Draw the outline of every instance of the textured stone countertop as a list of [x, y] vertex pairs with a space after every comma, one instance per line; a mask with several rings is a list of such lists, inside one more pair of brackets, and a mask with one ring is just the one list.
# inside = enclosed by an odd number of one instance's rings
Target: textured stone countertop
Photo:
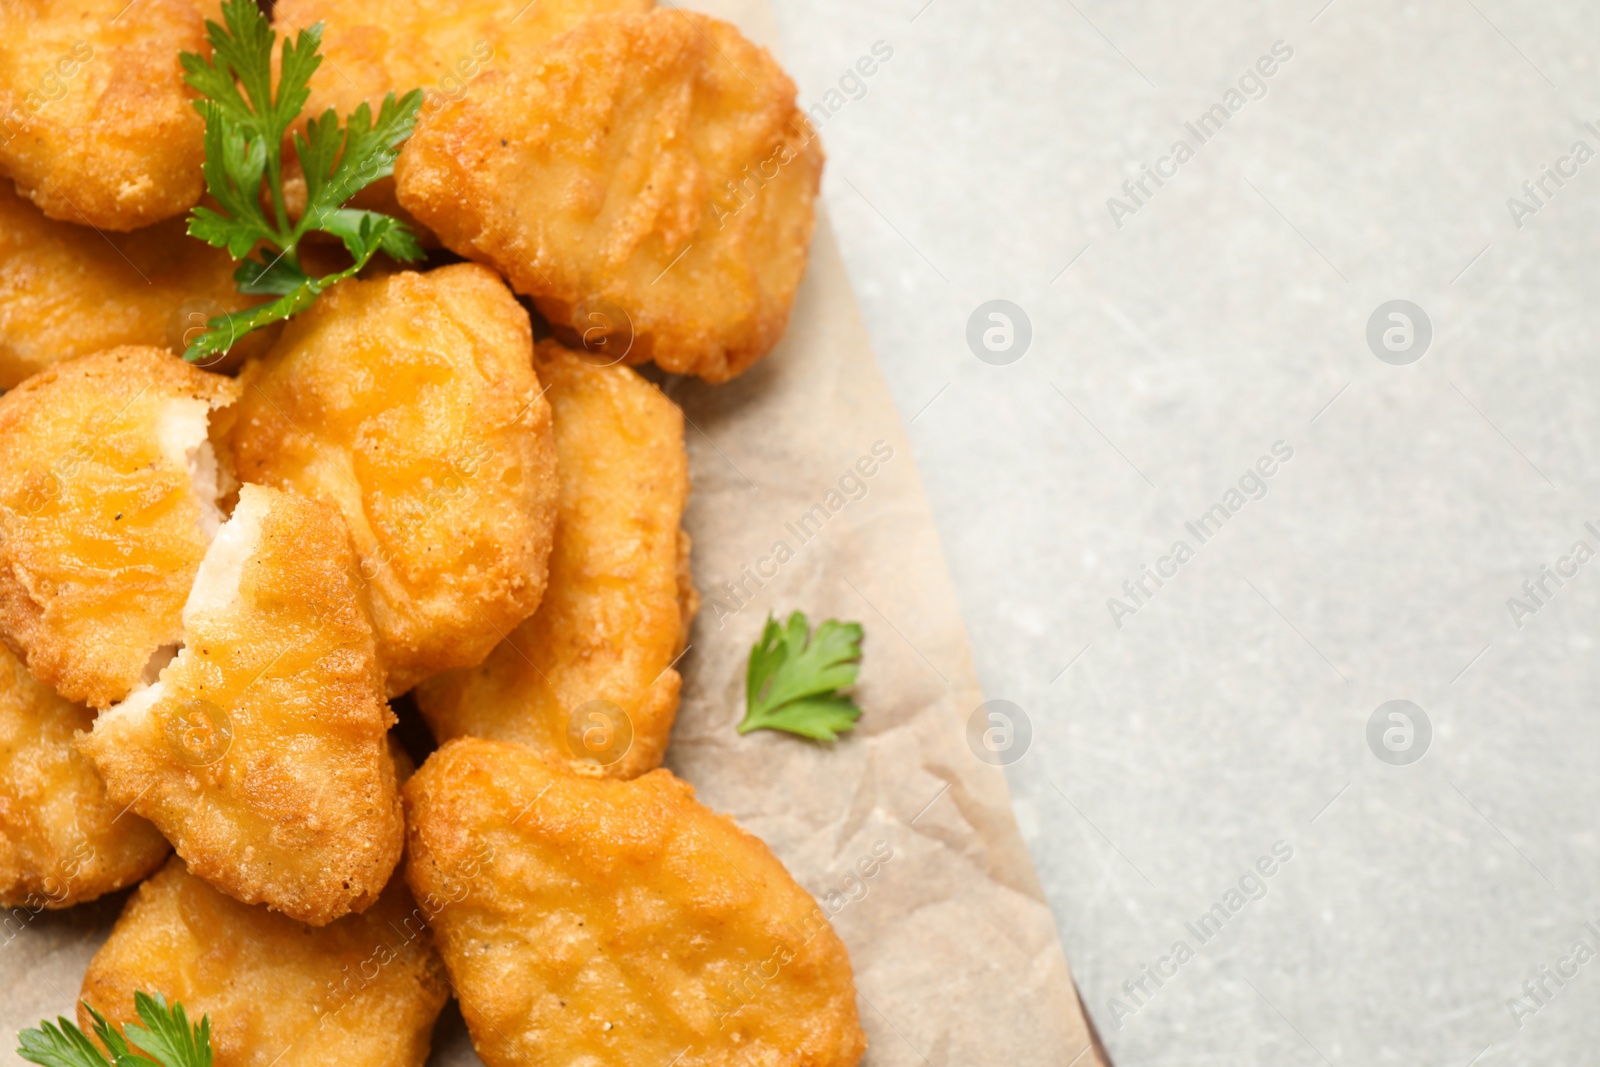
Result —
[[1016, 703], [1032, 735], [1007, 774], [1082, 993], [1117, 1065], [1553, 1064], [1586, 1062], [1600, 1041], [1600, 774], [1600, 560], [1600, 400], [1595, 289], [1600, 276], [1600, 6], [1482, 0], [1177, 3], [776, 0], [785, 57], [829, 147], [825, 195], [880, 361], [908, 427], [954, 574], [986, 695]]

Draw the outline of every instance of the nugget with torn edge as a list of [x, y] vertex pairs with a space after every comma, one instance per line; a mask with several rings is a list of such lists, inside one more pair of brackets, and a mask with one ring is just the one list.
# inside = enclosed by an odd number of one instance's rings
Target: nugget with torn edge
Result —
[[481, 665], [432, 678], [417, 690], [417, 704], [439, 741], [465, 735], [526, 742], [551, 755], [618, 777], [632, 778], [660, 765], [676, 713], [681, 679], [673, 664], [682, 652], [697, 601], [688, 573], [688, 537], [679, 527], [690, 484], [681, 410], [658, 389], [626, 366], [598, 366], [550, 341], [538, 344], [537, 366], [553, 416], [560, 494], [548, 588], [537, 612], [502, 641]]
[[103, 713], [80, 744], [104, 778], [112, 798], [151, 820], [171, 841], [192, 872], [245, 903], [264, 903], [308, 924], [321, 925], [370, 905], [386, 884], [402, 850], [402, 816], [386, 731], [395, 718], [383, 698], [383, 678], [347, 532], [337, 511], [293, 493], [247, 484], [205, 558], [183, 611], [185, 645], [157, 682]]
[[478, 1053], [489, 1067], [554, 1067], [577, 1063], [664, 1064], [692, 1067], [761, 1064], [853, 1067], [865, 1048], [849, 957], [821, 910], [762, 842], [698, 803], [690, 787], [663, 769], [630, 781], [576, 775], [524, 745], [468, 738], [447, 743], [407, 783], [408, 881], [420, 899], [440, 902], [432, 927]]
[[133, 884], [157, 867], [170, 850], [164, 838], [145, 820], [109, 800], [103, 782], [74, 746], [74, 733], [89, 729], [95, 713], [65, 700], [33, 678], [11, 652], [0, 645], [0, 906], [34, 911], [67, 907]]
[[[13, 191], [9, 182], [0, 181], [0, 389], [10, 389], [48, 365], [121, 345], [165, 346], [179, 352], [210, 317], [249, 307], [264, 298], [241, 295], [233, 280], [234, 263], [225, 251], [186, 237], [183, 220], [170, 220], [126, 235], [97, 233], [91, 229], [51, 220]], [[229, 359], [260, 355], [275, 334], [270, 329], [242, 337]]]
[[86, 1033], [92, 1025], [84, 1001], [118, 1027], [138, 1021], [134, 1011], [134, 992], [157, 992], [183, 1005], [192, 1021], [209, 1016], [215, 1067], [422, 1067], [427, 1058], [434, 1021], [449, 996], [447, 982], [420, 909], [398, 874], [371, 909], [317, 929], [231, 898], [190, 874], [176, 857], [131, 897], [107, 940], [90, 963], [80, 994], [79, 1020]]
[[240, 379], [245, 391], [229, 438], [241, 480], [292, 488], [338, 507], [349, 524], [371, 594], [380, 658], [395, 696], [433, 673], [480, 663], [500, 639], [535, 610], [544, 592], [558, 489], [548, 407], [532, 365], [532, 331], [527, 313], [494, 273], [476, 264], [455, 264], [424, 274], [405, 271], [372, 281], [343, 281], [290, 323], [269, 356], [247, 365]]
[[636, 363], [652, 359], [666, 370], [721, 382], [739, 374], [773, 347], [782, 334], [807, 260], [823, 154], [803, 113], [795, 105], [795, 87], [770, 56], [725, 22], [674, 8], [645, 14], [600, 15], [553, 41], [524, 64], [487, 71], [462, 98], [423, 116], [395, 164], [399, 202], [456, 253], [494, 265], [568, 337], [602, 331]]
[[202, 193], [203, 123], [183, 79], [180, 51], [210, 54], [203, 21], [221, 16], [214, 0], [79, 0], [70, 4], [46, 0], [12, 0], [0, 5], [0, 166], [49, 217], [105, 230], [127, 231], [181, 214], [198, 201]]
[[0, 398], [0, 569], [0, 637], [22, 656], [33, 674], [69, 699], [102, 708], [124, 698], [160, 660], [160, 651], [181, 641], [182, 609], [209, 543], [222, 518], [216, 501], [227, 485], [209, 436], [211, 413], [234, 402], [239, 388], [233, 380], [196, 369], [162, 349], [123, 346], [49, 367]]

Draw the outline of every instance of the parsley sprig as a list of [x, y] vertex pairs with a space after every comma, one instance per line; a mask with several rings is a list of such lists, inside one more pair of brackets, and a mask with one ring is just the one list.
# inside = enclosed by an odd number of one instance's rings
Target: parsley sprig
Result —
[[[379, 250], [407, 263], [423, 256], [416, 238], [402, 222], [383, 213], [342, 207], [349, 198], [373, 182], [392, 175], [399, 148], [411, 132], [424, 95], [417, 89], [398, 99], [388, 93], [375, 120], [364, 102], [342, 124], [332, 107], [293, 135], [293, 146], [306, 182], [306, 207], [297, 222], [290, 219], [283, 187], [285, 137], [310, 97], [309, 80], [321, 63], [321, 23], [283, 40], [276, 91], [273, 86], [272, 53], [278, 36], [253, 0], [223, 0], [224, 26], [207, 20], [211, 59], [192, 52], [180, 55], [187, 83], [201, 95], [193, 104], [205, 119], [203, 174], [208, 192], [221, 209], [197, 206], [190, 216], [187, 232], [241, 260], [234, 276], [241, 293], [279, 296], [279, 300], [214, 318], [183, 355], [191, 361], [222, 354], [248, 332], [303, 311], [328, 287], [359, 272]], [[299, 256], [300, 240], [313, 230], [339, 237], [355, 262], [345, 270], [315, 278], [304, 271]], [[263, 204], [263, 181], [270, 209]]]
[[120, 1034], [98, 1011], [84, 1003], [93, 1021], [93, 1032], [111, 1055], [110, 1060], [73, 1022], [59, 1016], [56, 1023], [42, 1022], [40, 1028], [23, 1030], [19, 1035], [18, 1055], [24, 1060], [47, 1067], [150, 1067], [152, 1060], [163, 1067], [210, 1067], [213, 1061], [208, 1017], [191, 1027], [182, 1004], [175, 1003], [169, 1008], [162, 995], [136, 992], [135, 1009], [144, 1025], [128, 1024]]
[[782, 730], [817, 740], [830, 741], [853, 728], [862, 710], [848, 697], [838, 692], [854, 684], [859, 673], [863, 630], [860, 624], [826, 620], [812, 633], [806, 616], [797, 610], [781, 625], [769, 615], [760, 640], [751, 649], [747, 670], [747, 712], [737, 731], [742, 734], [758, 729]]

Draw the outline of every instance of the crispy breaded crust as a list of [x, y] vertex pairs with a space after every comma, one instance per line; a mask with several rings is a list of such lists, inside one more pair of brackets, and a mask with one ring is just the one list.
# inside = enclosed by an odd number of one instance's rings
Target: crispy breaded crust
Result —
[[194, 95], [184, 84], [179, 55], [182, 50], [209, 54], [203, 19], [221, 19], [216, 0], [77, 0], [70, 4], [46, 0], [9, 0], [0, 6], [0, 166], [49, 217], [107, 230], [127, 231], [181, 214], [198, 201], [202, 192], [203, 121], [191, 103]]
[[687, 532], [680, 529], [677, 538], [677, 569], [676, 567], [680, 630], [683, 640], [686, 641], [694, 618], [698, 613], [700, 606], [700, 597], [694, 585], [691, 566], [692, 540]]
[[[388, 881], [402, 849], [402, 816], [386, 733], [395, 718], [385, 702], [372, 630], [344, 524], [335, 510], [292, 493], [246, 484], [230, 524], [259, 521], [259, 538], [242, 542], [236, 589], [208, 590], [204, 573], [184, 613], [186, 647], [161, 674], [159, 693], [142, 692], [102, 715], [79, 745], [101, 773], [114, 801], [130, 805], [162, 830], [192, 872], [245, 903], [261, 903], [317, 926], [370, 906]], [[223, 527], [213, 553], [233, 551], [230, 527]]]
[[33, 674], [68, 698], [102, 708], [123, 698], [137, 684], [152, 653], [182, 637], [181, 610], [209, 541], [207, 506], [170, 431], [176, 418], [231, 404], [239, 392], [234, 381], [198, 370], [160, 348], [121, 347], [51, 366], [0, 398], [0, 601], [0, 637], [24, 658]]
[[690, 485], [681, 410], [653, 385], [625, 366], [595, 366], [551, 341], [538, 344], [536, 365], [552, 410], [561, 491], [548, 586], [538, 611], [500, 643], [480, 666], [432, 678], [418, 689], [417, 703], [439, 741], [465, 735], [522, 741], [550, 754], [619, 777], [632, 778], [660, 765], [677, 709], [681, 677], [671, 664], [683, 649], [688, 623], [680, 597], [680, 521]]
[[395, 166], [399, 202], [459, 254], [495, 265], [560, 330], [575, 335], [574, 315], [596, 299], [616, 305], [631, 319], [630, 363], [652, 360], [669, 370], [722, 382], [740, 373], [777, 344], [805, 267], [824, 155], [795, 100], [795, 87], [766, 51], [753, 45], [727, 23], [679, 10], [659, 9], [646, 15], [597, 15], [547, 45], [525, 64], [487, 71], [461, 98], [422, 118]]
[[[129, 900], [111, 934], [89, 965], [80, 996], [119, 1027], [138, 1022], [132, 1002], [135, 991], [159, 992], [184, 1006], [191, 1022], [209, 1015], [216, 1067], [422, 1067], [428, 1055], [434, 1021], [449, 995], [445, 975], [420, 911], [398, 875], [371, 909], [317, 929], [231, 899], [192, 875], [176, 857]], [[92, 1020], [80, 1002], [79, 1025], [89, 1033]]]
[[662, 769], [628, 782], [573, 774], [517, 743], [460, 738], [439, 749], [407, 785], [408, 883], [434, 916], [435, 935], [478, 1053], [489, 1067], [541, 1067], [582, 1063], [851, 1067], [864, 1051], [848, 955], [819, 908], [762, 842], [697, 802], [690, 787]]
[[414, 89], [425, 90], [424, 115], [471, 91], [473, 80], [486, 70], [523, 64], [536, 49], [591, 15], [608, 13], [649, 11], [655, 0], [542, 0], [530, 5], [527, 0], [446, 0], [428, 5], [401, 0], [281, 0], [274, 7], [273, 24], [280, 34], [290, 34], [321, 22], [323, 63], [310, 81], [311, 94], [302, 115], [318, 116], [331, 107], [344, 117], [366, 102], [375, 112], [389, 91], [399, 96]]
[[[48, 219], [0, 180], [0, 389], [9, 389], [50, 364], [121, 345], [166, 346], [185, 343], [182, 332], [203, 327], [208, 317], [249, 307], [263, 299], [239, 293], [233, 280], [234, 262], [227, 253], [186, 236], [183, 220], [172, 220], [126, 235], [100, 234], [91, 229]], [[263, 353], [277, 331], [270, 329], [247, 334], [234, 348], [231, 360]]]
[[244, 393], [231, 439], [240, 479], [289, 487], [337, 506], [349, 523], [371, 593], [379, 650], [392, 694], [402, 693], [430, 674], [480, 663], [502, 637], [535, 610], [544, 592], [558, 489], [548, 407], [533, 368], [529, 316], [502, 282], [482, 266], [459, 263], [424, 274], [407, 271], [375, 280], [342, 282], [292, 322], [268, 357], [248, 365], [241, 377]]
[[[274, 6], [274, 27], [285, 36], [321, 22], [323, 64], [312, 77], [310, 98], [297, 127], [331, 107], [344, 117], [365, 101], [376, 115], [387, 92], [399, 97], [416, 88], [425, 92], [422, 114], [429, 114], [471, 90], [474, 80], [487, 69], [524, 64], [536, 49], [585, 18], [598, 13], [649, 11], [655, 0], [467, 0], [446, 0], [422, 5], [408, 0], [283, 0]], [[385, 177], [356, 193], [350, 206], [397, 216], [412, 226], [429, 248], [438, 242], [398, 203], [393, 179]]]
[[34, 679], [11, 652], [0, 645], [0, 906], [56, 909], [87, 901], [136, 882], [155, 868], [171, 849], [153, 825], [108, 800], [103, 782], [73, 745], [74, 732], [89, 729], [95, 714], [88, 708], [68, 702]]

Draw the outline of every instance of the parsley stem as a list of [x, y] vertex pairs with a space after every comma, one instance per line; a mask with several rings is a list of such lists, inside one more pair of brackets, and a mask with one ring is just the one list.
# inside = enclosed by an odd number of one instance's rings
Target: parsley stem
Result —
[[279, 299], [247, 309], [214, 317], [207, 322], [207, 329], [184, 351], [183, 358], [191, 362], [226, 353], [238, 338], [265, 325], [288, 318], [310, 306], [321, 293], [339, 282], [355, 276], [379, 250], [380, 244], [374, 240], [349, 267], [333, 274], [309, 279]]
[[[281, 141], [277, 146], [267, 145], [267, 163], [269, 178], [269, 187], [275, 216], [280, 236], [289, 229], [285, 200], [282, 192], [281, 169]], [[295, 239], [291, 234], [286, 244], [280, 241], [280, 248], [291, 249]]]

